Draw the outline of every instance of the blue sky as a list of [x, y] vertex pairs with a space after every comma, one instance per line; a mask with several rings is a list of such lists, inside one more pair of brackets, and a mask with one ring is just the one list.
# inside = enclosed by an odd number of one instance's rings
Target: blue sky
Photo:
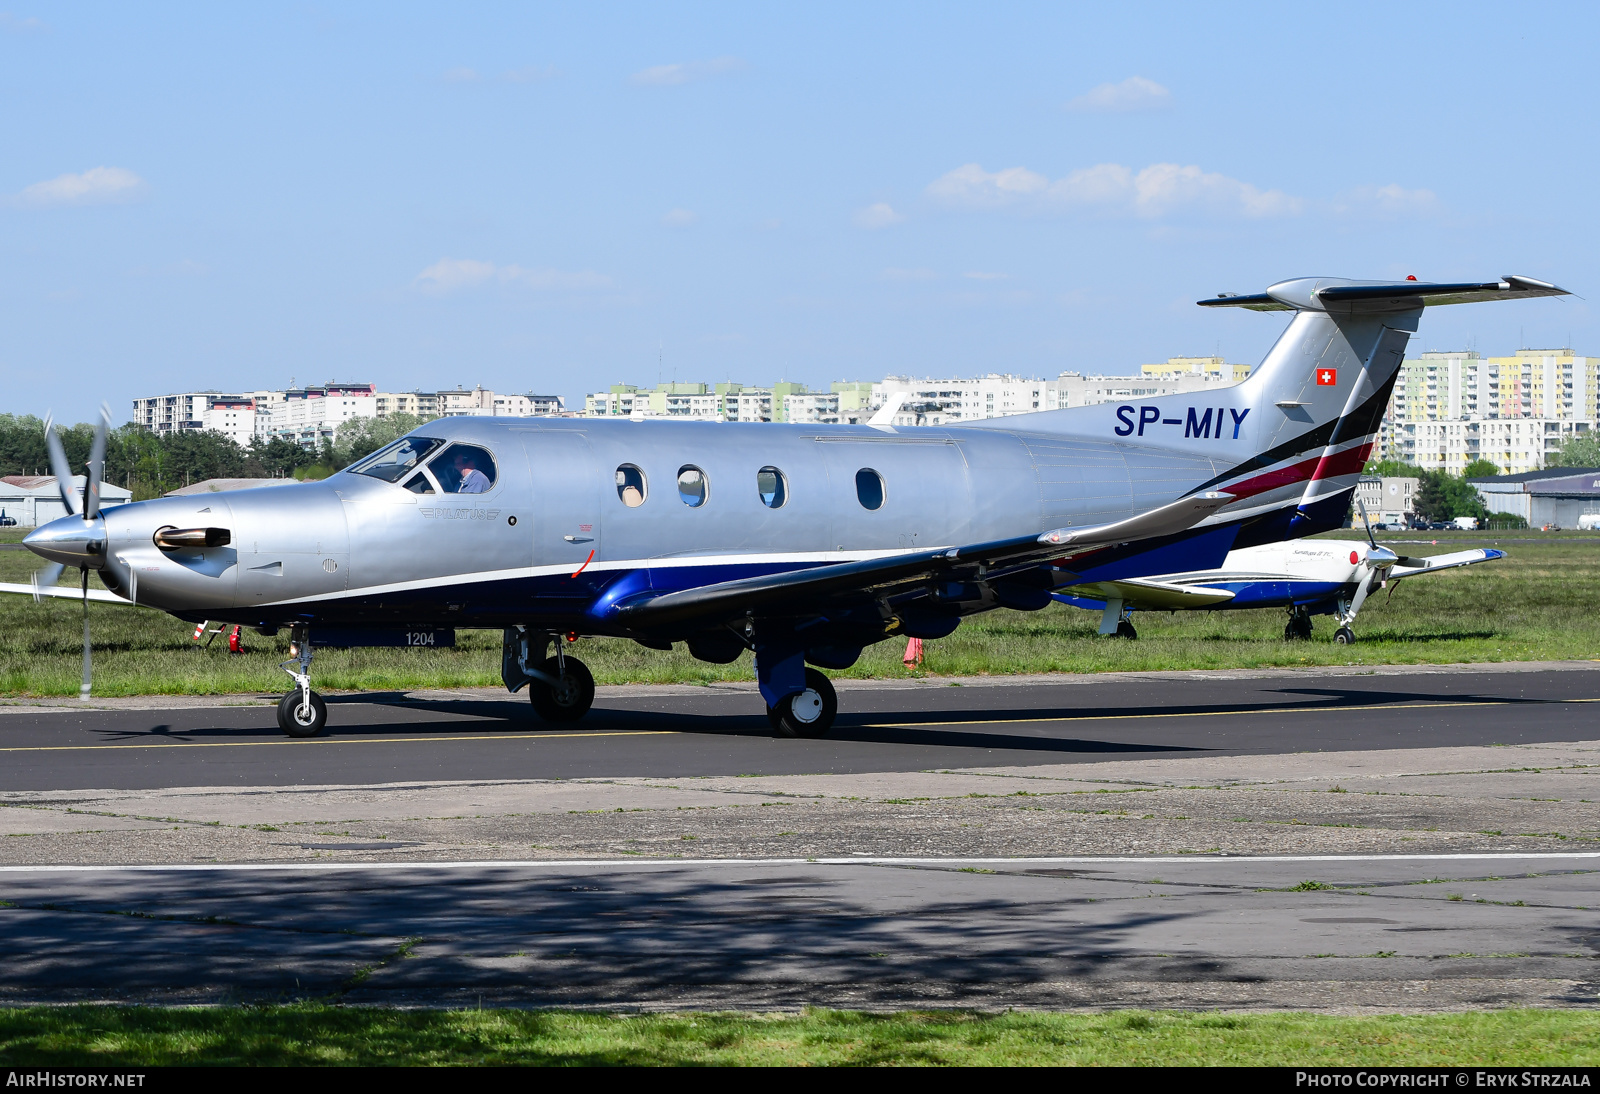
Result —
[[[662, 379], [825, 382], [907, 374], [1118, 372], [1181, 353], [1257, 361], [1283, 324], [1279, 316], [1203, 311], [1193, 300], [1301, 275], [1477, 280], [1514, 272], [1554, 280], [1591, 299], [1600, 289], [1596, 257], [1596, 9], [1586, 5], [1281, 5], [699, 5], [67, 5], [0, 1], [0, 238], [0, 409], [86, 419], [105, 397], [121, 419], [136, 394], [358, 379], [401, 390], [460, 385], [565, 394]], [[1566, 300], [1430, 309], [1418, 340], [1426, 348], [1567, 344], [1600, 355], [1600, 333], [1588, 302]]]

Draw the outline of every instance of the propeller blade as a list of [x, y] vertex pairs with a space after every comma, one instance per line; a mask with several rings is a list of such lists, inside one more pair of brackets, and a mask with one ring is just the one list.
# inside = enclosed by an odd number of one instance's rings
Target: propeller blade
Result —
[[88, 590], [88, 569], [82, 569], [81, 574], [83, 597], [83, 664], [82, 681], [80, 687], [80, 700], [89, 700], [91, 690], [91, 649]]
[[1369, 540], [1369, 544], [1373, 549], [1377, 548], [1372, 532], [1370, 519], [1364, 506], [1364, 503], [1358, 495], [1356, 501], [1362, 516], [1364, 529]]
[[57, 563], [50, 563], [35, 571], [32, 576], [35, 604], [43, 601], [39, 589], [54, 587], [59, 581], [65, 569], [64, 565]]
[[78, 500], [71, 489], [72, 481], [70, 466], [66, 458], [60, 439], [54, 428], [53, 418], [47, 414], [45, 425], [46, 444], [59, 493], [69, 515], [77, 515], [79, 511]]
[[102, 403], [101, 416], [97, 424], [87, 470], [83, 501], [83, 516], [85, 520], [93, 520], [99, 515], [101, 502], [101, 488], [111, 413], [109, 405]]
[[1379, 579], [1379, 570], [1371, 569], [1359, 586], [1349, 608], [1345, 622], [1346, 627], [1354, 620], [1364, 602]]

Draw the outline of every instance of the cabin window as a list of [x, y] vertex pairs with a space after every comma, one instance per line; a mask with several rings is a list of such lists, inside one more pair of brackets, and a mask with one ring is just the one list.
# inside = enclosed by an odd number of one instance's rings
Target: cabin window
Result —
[[410, 436], [405, 437], [352, 465], [348, 470], [354, 473], [375, 477], [396, 484], [417, 468], [426, 457], [445, 443], [440, 439]]
[[785, 477], [779, 469], [770, 465], [761, 468], [757, 473], [757, 481], [758, 493], [763, 504], [772, 509], [783, 507], [787, 499], [787, 490]]
[[704, 504], [708, 495], [708, 480], [703, 470], [692, 465], [684, 465], [678, 472], [677, 485], [681, 500], [690, 507], [698, 507]]
[[647, 485], [645, 476], [641, 469], [631, 463], [618, 466], [615, 475], [616, 486], [619, 497], [626, 506], [633, 508], [642, 505], [647, 495]]
[[882, 507], [885, 499], [885, 487], [881, 475], [873, 469], [863, 468], [857, 472], [855, 477], [858, 500], [865, 509], [876, 510]]
[[464, 494], [485, 493], [493, 487], [497, 474], [495, 462], [490, 453], [480, 446], [456, 443], [431, 460], [425, 470], [432, 473], [442, 492]]

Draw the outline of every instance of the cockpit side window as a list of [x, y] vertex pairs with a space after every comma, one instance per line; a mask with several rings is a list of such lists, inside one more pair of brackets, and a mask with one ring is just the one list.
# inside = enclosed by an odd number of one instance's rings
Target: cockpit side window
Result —
[[431, 460], [426, 468], [433, 476], [442, 492], [465, 494], [484, 493], [491, 489], [496, 481], [497, 471], [494, 459], [487, 449], [471, 444], [453, 444]]
[[427, 456], [445, 443], [440, 439], [412, 436], [407, 436], [354, 464], [348, 470], [353, 473], [365, 475], [393, 483], [397, 483], [418, 467]]

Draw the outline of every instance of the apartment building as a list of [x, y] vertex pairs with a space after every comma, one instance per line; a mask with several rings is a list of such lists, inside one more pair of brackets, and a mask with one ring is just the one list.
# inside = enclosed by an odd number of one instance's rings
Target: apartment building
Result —
[[1570, 348], [1522, 350], [1513, 355], [1485, 358], [1475, 351], [1429, 351], [1404, 361], [1374, 453], [1380, 458], [1402, 459], [1426, 468], [1458, 474], [1475, 459], [1488, 459], [1510, 475], [1539, 470], [1567, 437], [1593, 429], [1600, 414], [1600, 358], [1575, 355]]

